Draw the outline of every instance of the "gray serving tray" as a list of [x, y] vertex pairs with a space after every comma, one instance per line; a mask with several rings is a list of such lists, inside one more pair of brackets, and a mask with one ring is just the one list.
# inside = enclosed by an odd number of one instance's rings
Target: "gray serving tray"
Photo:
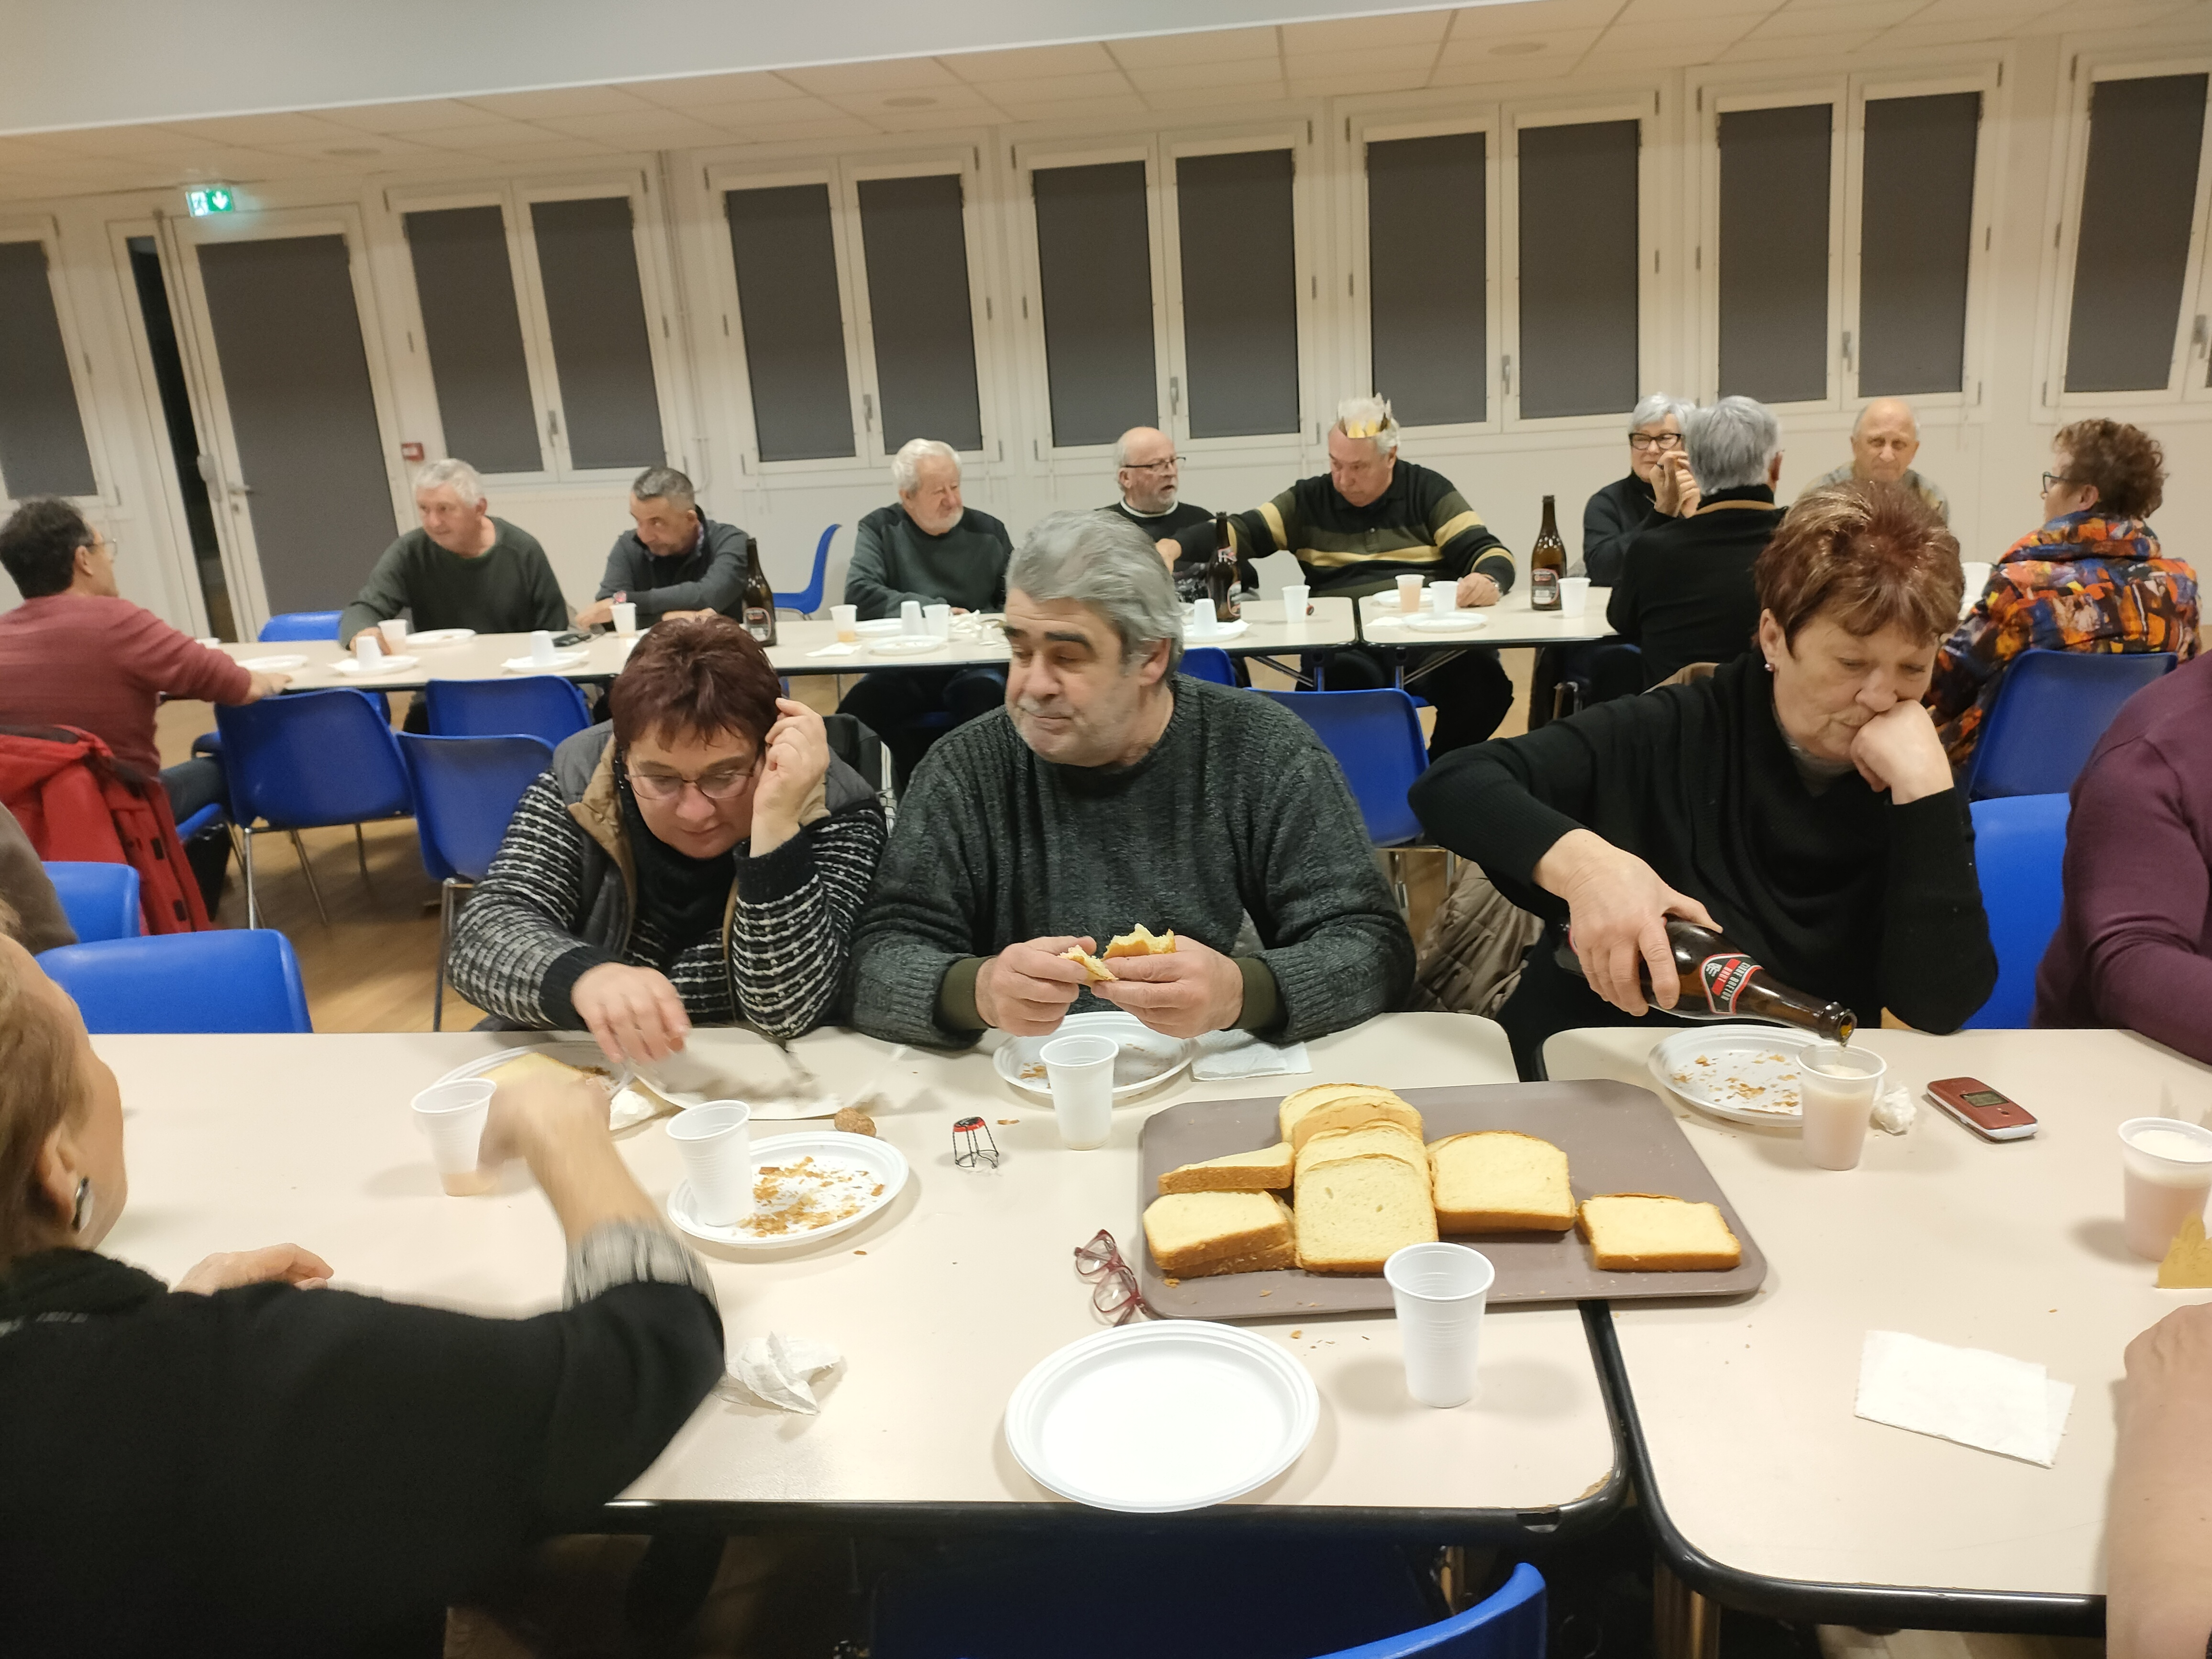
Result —
[[[1475, 1130], [1515, 1130], [1548, 1139], [1567, 1153], [1574, 1197], [1637, 1191], [1716, 1203], [1742, 1246], [1741, 1264], [1728, 1272], [1632, 1273], [1596, 1270], [1578, 1233], [1447, 1235], [1481, 1250], [1496, 1266], [1491, 1305], [1592, 1299], [1671, 1299], [1740, 1297], [1758, 1290], [1765, 1278], [1765, 1261], [1756, 1243], [1665, 1105], [1650, 1091], [1609, 1080], [1418, 1089], [1399, 1092], [1423, 1114], [1425, 1140]], [[1388, 1310], [1392, 1297], [1382, 1277], [1322, 1275], [1291, 1269], [1185, 1279], [1170, 1284], [1145, 1248], [1137, 1254], [1141, 1292], [1148, 1309], [1158, 1316], [1228, 1321]], [[1158, 1176], [1185, 1164], [1276, 1144], [1279, 1095], [1268, 1098], [1182, 1103], [1154, 1114], [1140, 1131], [1140, 1208], [1158, 1194]]]

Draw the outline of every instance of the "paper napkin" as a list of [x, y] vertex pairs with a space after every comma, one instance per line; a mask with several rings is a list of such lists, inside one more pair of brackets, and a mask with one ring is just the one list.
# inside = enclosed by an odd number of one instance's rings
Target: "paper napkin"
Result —
[[1873, 1108], [1872, 1124], [1887, 1133], [1901, 1136], [1910, 1129], [1917, 1115], [1917, 1107], [1906, 1089], [1900, 1087], [1889, 1090], [1880, 1097]]
[[842, 1364], [843, 1355], [833, 1346], [811, 1339], [787, 1337], [771, 1330], [767, 1337], [750, 1339], [743, 1345], [729, 1373], [748, 1391], [764, 1402], [787, 1411], [808, 1414], [818, 1413], [819, 1405], [813, 1391], [812, 1378]]
[[858, 643], [834, 642], [829, 645], [805, 653], [811, 659], [842, 657], [857, 654], [862, 648]]
[[1863, 1418], [2049, 1467], [2053, 1463], [2073, 1401], [2075, 1386], [2049, 1377], [2043, 1366], [1988, 1351], [1953, 1346], [1897, 1332], [1875, 1330], [1865, 1334], [1855, 1413]]
[[1197, 1054], [1193, 1065], [1193, 1075], [1202, 1081], [1280, 1074], [1310, 1073], [1312, 1069], [1306, 1045], [1302, 1042], [1277, 1046], [1243, 1031], [1224, 1030], [1208, 1033], [1196, 1039]]

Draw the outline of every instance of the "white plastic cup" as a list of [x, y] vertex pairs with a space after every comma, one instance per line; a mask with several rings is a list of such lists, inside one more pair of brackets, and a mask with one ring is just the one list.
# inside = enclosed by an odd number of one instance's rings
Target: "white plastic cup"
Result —
[[492, 1079], [479, 1078], [436, 1085], [418, 1092], [411, 1103], [416, 1125], [428, 1141], [433, 1162], [445, 1192], [456, 1197], [488, 1193], [495, 1183], [494, 1172], [480, 1167], [480, 1144], [495, 1084]]
[[364, 668], [374, 667], [382, 659], [381, 635], [378, 629], [362, 630], [354, 640], [354, 651], [356, 662]]
[[1808, 1158], [1815, 1167], [1835, 1170], [1851, 1170], [1858, 1165], [1875, 1103], [1881, 1091], [1887, 1066], [1881, 1057], [1867, 1050], [1827, 1042], [1810, 1043], [1800, 1052], [1799, 1092], [1804, 1143]]
[[394, 618], [381, 621], [377, 624], [383, 648], [388, 653], [398, 654], [404, 649], [408, 630], [408, 623], [404, 619]]
[[1429, 583], [1425, 590], [1428, 607], [1431, 614], [1440, 617], [1450, 616], [1457, 610], [1457, 582], [1446, 580]]
[[909, 638], [924, 637], [927, 634], [923, 606], [920, 601], [908, 600], [901, 604], [901, 636]]
[[1214, 632], [1218, 625], [1212, 600], [1209, 598], [1193, 601], [1188, 628], [1190, 633], [1203, 635]]
[[1312, 616], [1310, 584], [1285, 585], [1281, 592], [1285, 622], [1301, 623]]
[[1580, 617], [1585, 614], [1591, 580], [1586, 577], [1561, 577], [1559, 582], [1560, 599], [1560, 614], [1564, 617]]
[[1414, 615], [1420, 610], [1422, 603], [1423, 579], [1417, 574], [1400, 574], [1395, 580], [1401, 614]]
[[934, 604], [924, 607], [924, 619], [926, 630], [931, 637], [939, 641], [950, 640], [951, 624], [951, 606], [946, 604]]
[[668, 1123], [668, 1137], [678, 1145], [691, 1194], [691, 1212], [695, 1219], [711, 1226], [729, 1226], [754, 1208], [753, 1180], [750, 1156], [750, 1107], [743, 1102], [711, 1102], [682, 1111]]
[[620, 636], [632, 636], [637, 633], [637, 607], [634, 602], [620, 602], [611, 605], [611, 618], [616, 634]]
[[857, 605], [836, 605], [830, 608], [837, 641], [843, 643], [857, 642], [858, 638]]
[[556, 654], [552, 635], [550, 630], [539, 629], [532, 633], [529, 656], [532, 665], [549, 665], [554, 663]]
[[1446, 1243], [1426, 1243], [1402, 1247], [1385, 1261], [1384, 1276], [1391, 1289], [1409, 1394], [1419, 1403], [1436, 1408], [1456, 1407], [1473, 1398], [1476, 1387], [1481, 1324], [1495, 1269], [1488, 1257], [1466, 1246]]
[[1064, 1145], [1075, 1151], [1103, 1147], [1111, 1137], [1114, 1072], [1120, 1045], [1114, 1039], [1092, 1034], [1060, 1036], [1043, 1045], [1040, 1056], [1046, 1066], [1056, 1121]]
[[2212, 1187], [2212, 1130], [2175, 1118], [2146, 1117], [2129, 1120], [2119, 1127], [2124, 1166], [2124, 1224], [2126, 1245], [2134, 1255], [2153, 1261], [2163, 1260], [2174, 1237], [2191, 1216], [2201, 1217]]

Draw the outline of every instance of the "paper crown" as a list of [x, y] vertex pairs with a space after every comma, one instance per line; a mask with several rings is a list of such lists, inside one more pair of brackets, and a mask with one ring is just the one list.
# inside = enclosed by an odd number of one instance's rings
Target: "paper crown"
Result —
[[1343, 429], [1346, 436], [1356, 439], [1373, 438], [1384, 433], [1390, 422], [1386, 419], [1382, 421], [1367, 421], [1346, 424]]

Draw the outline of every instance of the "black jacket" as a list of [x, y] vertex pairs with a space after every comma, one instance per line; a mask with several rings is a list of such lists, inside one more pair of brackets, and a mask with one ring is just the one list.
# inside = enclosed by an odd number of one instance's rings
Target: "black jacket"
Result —
[[747, 574], [747, 535], [741, 528], [709, 520], [702, 512], [700, 515], [701, 534], [691, 549], [665, 558], [651, 553], [633, 530], [623, 533], [613, 544], [596, 598], [605, 600], [622, 592], [637, 608], [641, 623], [649, 623], [670, 611], [709, 610], [742, 622], [744, 589]]
[[1571, 574], [1584, 574], [1595, 586], [1610, 587], [1616, 584], [1629, 545], [1641, 531], [1667, 521], [1656, 509], [1654, 487], [1632, 472], [1600, 489], [1587, 501], [1583, 517], [1580, 568]]
[[1784, 516], [1767, 486], [1722, 489], [1705, 498], [1696, 513], [1687, 518], [1662, 518], [1634, 538], [1611, 592], [1606, 619], [1620, 638], [1641, 647], [1646, 686], [1655, 685], [1691, 663], [1728, 661], [1751, 647], [1761, 613], [1752, 574], [1754, 562]]

